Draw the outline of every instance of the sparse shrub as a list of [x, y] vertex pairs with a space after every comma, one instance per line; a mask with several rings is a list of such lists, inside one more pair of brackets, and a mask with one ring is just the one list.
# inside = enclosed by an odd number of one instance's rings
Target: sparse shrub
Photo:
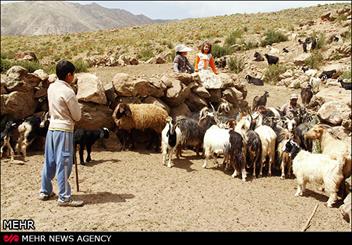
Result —
[[1, 58], [0, 68], [0, 72], [2, 73], [6, 72], [9, 68], [11, 68], [12, 65], [10, 64], [12, 64], [11, 61], [10, 61], [6, 59]]
[[227, 46], [222, 47], [219, 45], [216, 44], [212, 46], [212, 55], [216, 58], [218, 58], [226, 55], [231, 54], [231, 48]]
[[346, 79], [350, 82], [352, 82], [351, 79], [351, 70], [347, 70], [349, 71], [344, 71], [341, 76], [342, 79]]
[[244, 60], [242, 58], [235, 56], [234, 57], [230, 57], [229, 61], [228, 62], [228, 66], [230, 70], [231, 71], [235, 72], [237, 74], [241, 72], [244, 68], [245, 64], [244, 65]]
[[319, 68], [322, 64], [324, 59], [321, 53], [317, 51], [313, 52], [312, 52], [310, 57], [304, 61], [305, 65], [313, 69], [319, 69]]
[[317, 34], [313, 33], [313, 37], [317, 38], [317, 45], [316, 48], [319, 49], [323, 49], [325, 46], [326, 42], [326, 38], [324, 33], [320, 33], [318, 37], [317, 36]]
[[230, 46], [236, 44], [236, 40], [240, 39], [242, 37], [242, 33], [244, 33], [240, 30], [238, 29], [234, 31], [230, 33], [230, 34], [225, 40], [225, 46]]
[[70, 36], [64, 36], [63, 39], [64, 42], [70, 41], [71, 40]]
[[245, 50], [249, 50], [254, 48], [258, 48], [258, 43], [250, 42], [252, 41], [246, 41], [248, 42], [244, 42], [244, 44]]
[[267, 45], [272, 45], [273, 43], [277, 43], [286, 41], [288, 40], [287, 36], [280, 32], [276, 31], [273, 31], [271, 30], [265, 33], [265, 39], [261, 42], [261, 46], [263, 47]]
[[264, 77], [264, 82], [267, 83], [276, 85], [279, 82], [280, 78], [279, 79], [280, 74], [284, 73], [285, 72], [287, 68], [284, 66], [280, 64], [275, 64], [277, 65], [270, 65], [265, 72]]
[[76, 69], [75, 73], [76, 71], [76, 73], [83, 72], [87, 72], [88, 70], [88, 64], [84, 61], [81, 59], [77, 59], [79, 60], [75, 60], [73, 63]]
[[154, 55], [151, 49], [144, 49], [142, 50], [141, 50], [138, 56], [138, 58], [144, 61], [146, 61], [154, 56]]

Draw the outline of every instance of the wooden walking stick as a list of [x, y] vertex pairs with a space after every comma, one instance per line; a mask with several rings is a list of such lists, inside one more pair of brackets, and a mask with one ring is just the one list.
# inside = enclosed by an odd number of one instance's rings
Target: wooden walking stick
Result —
[[305, 225], [302, 229], [301, 231], [303, 232], [307, 230], [310, 226], [309, 224], [315, 213], [318, 207], [318, 205], [317, 203], [311, 215], [307, 221]]
[[76, 157], [76, 148], [75, 146], [73, 159], [75, 166], [75, 170], [76, 180], [76, 184], [77, 192], [79, 192], [79, 188], [78, 173], [78, 169]]

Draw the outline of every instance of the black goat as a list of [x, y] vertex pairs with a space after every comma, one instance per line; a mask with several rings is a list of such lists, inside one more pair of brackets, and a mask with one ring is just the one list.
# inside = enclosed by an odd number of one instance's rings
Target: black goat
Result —
[[249, 75], [246, 75], [245, 79], [247, 80], [250, 85], [251, 83], [255, 85], [262, 86], [264, 85], [264, 81], [260, 79], [253, 77]]
[[279, 62], [279, 57], [273, 56], [274, 55], [265, 54], [265, 56], [269, 65], [276, 64]]
[[343, 88], [347, 90], [352, 90], [352, 82], [344, 82], [344, 79], [338, 79], [338, 82], [341, 84], [342, 88]]
[[230, 137], [229, 141], [231, 146], [230, 149], [230, 162], [233, 166], [234, 172], [232, 176], [233, 177], [237, 176], [240, 171], [242, 172], [242, 180], [246, 182], [246, 172], [245, 168], [246, 164], [246, 151], [245, 147], [244, 140], [240, 134], [231, 129], [232, 130], [229, 130]]
[[255, 52], [254, 57], [255, 58], [254, 61], [259, 61], [257, 62], [261, 61], [264, 61], [264, 57], [258, 52]]
[[259, 159], [261, 155], [262, 147], [261, 141], [259, 135], [255, 131], [251, 130], [250, 130], [246, 133], [247, 139], [246, 147], [247, 159], [247, 168], [253, 168], [253, 176], [255, 179], [256, 175], [256, 170], [257, 164], [259, 167]]
[[260, 96], [255, 96], [253, 99], [252, 107], [252, 111], [254, 111], [257, 107], [261, 105], [265, 107], [267, 102], [267, 97], [269, 97], [269, 92], [265, 91], [263, 95], [259, 97]]
[[305, 106], [309, 104], [311, 100], [311, 99], [313, 96], [312, 86], [309, 84], [305, 87], [307, 88], [302, 88], [301, 90], [301, 94], [302, 102]]
[[109, 138], [109, 130], [106, 128], [102, 128], [97, 130], [76, 129], [74, 133], [74, 148], [76, 152], [76, 150], [78, 143], [80, 146], [79, 152], [80, 160], [80, 164], [84, 165], [83, 155], [84, 147], [86, 147], [87, 151], [87, 155], [86, 162], [90, 162], [92, 160], [90, 155], [91, 153], [91, 148], [94, 143], [99, 139], [101, 139], [105, 138], [105, 139]]
[[288, 53], [289, 53], [289, 50], [287, 48], [283, 48], [283, 52]]
[[337, 72], [334, 68], [333, 70], [325, 71], [322, 72], [319, 76], [320, 79], [325, 80], [330, 79], [328, 78], [333, 78], [333, 77]]

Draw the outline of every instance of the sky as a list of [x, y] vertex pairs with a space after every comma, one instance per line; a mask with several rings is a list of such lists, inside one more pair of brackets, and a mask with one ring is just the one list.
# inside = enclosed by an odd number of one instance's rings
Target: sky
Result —
[[[350, 1], [68, 1], [70, 2], [74, 2], [82, 4], [90, 4], [94, 2], [106, 8], [119, 9], [123, 9], [135, 14], [142, 14], [153, 19], [175, 19], [196, 18], [222, 15], [240, 13], [272, 12], [282, 10], [282, 9], [315, 6], [319, 4], [325, 4], [339, 2], [345, 2], [350, 3]], [[6, 3], [6, 1], [1, 1], [1, 3]]]

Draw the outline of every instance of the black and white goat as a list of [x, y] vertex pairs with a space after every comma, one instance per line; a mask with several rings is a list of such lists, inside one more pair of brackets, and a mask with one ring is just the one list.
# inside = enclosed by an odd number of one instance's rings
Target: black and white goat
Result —
[[255, 52], [254, 57], [255, 58], [254, 61], [259, 61], [257, 62], [264, 61], [264, 57], [258, 52]]
[[47, 112], [41, 117], [39, 117], [35, 115], [29, 117], [25, 119], [23, 123], [21, 123], [18, 127], [19, 136], [18, 141], [16, 145], [16, 150], [17, 152], [21, 152], [24, 160], [24, 162], [27, 154], [27, 149], [36, 139], [40, 137], [44, 137], [45, 139], [48, 130], [50, 121], [48, 112]]
[[251, 83], [258, 86], [262, 86], [264, 85], [264, 81], [258, 78], [253, 77], [249, 75], [246, 75], [245, 79], [247, 80], [250, 85]]
[[9, 120], [5, 125], [5, 127], [3, 131], [1, 131], [1, 142], [0, 155], [1, 159], [3, 157], [4, 149], [6, 149], [7, 153], [10, 157], [12, 162], [14, 161], [14, 157], [15, 153], [13, 149], [15, 146], [15, 141], [14, 136], [16, 133], [18, 127], [20, 122], [19, 121], [15, 121]]
[[86, 162], [90, 162], [92, 160], [90, 155], [92, 146], [98, 139], [105, 139], [109, 138], [109, 131], [107, 128], [103, 128], [95, 130], [93, 130], [81, 129], [83, 128], [75, 130], [74, 135], [74, 148], [76, 152], [76, 150], [78, 143], [80, 146], [79, 152], [80, 160], [80, 164], [84, 165], [83, 154], [84, 149], [86, 146], [87, 151], [87, 155]]
[[172, 166], [172, 156], [174, 151], [176, 147], [179, 143], [181, 132], [180, 130], [173, 119], [169, 117], [168, 119], [167, 117], [167, 123], [165, 127], [162, 132], [162, 139], [161, 143], [162, 151], [162, 157], [163, 165], [166, 165], [167, 157], [168, 155], [168, 161], [167, 165], [170, 169]]

